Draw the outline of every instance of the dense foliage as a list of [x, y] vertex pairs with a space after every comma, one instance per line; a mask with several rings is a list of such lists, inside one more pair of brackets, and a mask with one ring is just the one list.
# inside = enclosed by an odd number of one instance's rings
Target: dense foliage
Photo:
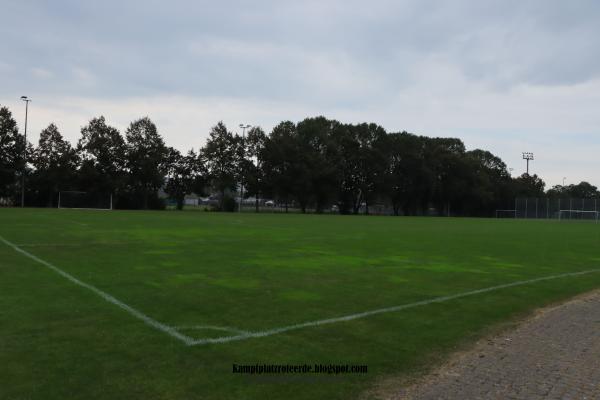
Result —
[[[102, 117], [94, 118], [81, 129], [81, 137], [74, 149], [63, 137], [54, 123], [41, 132], [38, 147], [27, 146], [27, 163], [23, 163], [24, 141], [9, 110], [4, 106], [0, 110], [0, 198], [5, 203], [19, 204], [20, 181], [24, 172], [27, 180], [26, 206], [55, 206], [58, 191], [72, 190], [113, 194], [117, 208], [160, 208], [165, 205], [158, 194], [161, 190], [181, 209], [186, 195], [194, 194], [207, 196], [212, 195], [221, 210], [234, 210], [241, 186], [245, 198], [255, 198], [257, 212], [260, 199], [272, 199], [286, 209], [293, 206], [303, 212], [332, 210], [346, 214], [385, 210], [396, 215], [421, 215], [428, 214], [489, 216], [497, 209], [511, 207], [515, 197], [544, 197], [545, 182], [536, 175], [523, 175], [513, 179], [500, 158], [485, 150], [467, 150], [461, 139], [418, 136], [407, 132], [388, 132], [377, 124], [344, 124], [324, 117], [308, 118], [298, 123], [283, 121], [267, 134], [259, 127], [251, 128], [245, 138], [233, 133], [221, 122], [214, 126], [204, 147], [197, 152], [190, 150], [185, 155], [166, 145], [155, 124], [147, 116], [132, 122], [123, 136]], [[577, 185], [555, 186], [546, 193], [550, 196], [599, 197], [598, 189], [585, 181]]]

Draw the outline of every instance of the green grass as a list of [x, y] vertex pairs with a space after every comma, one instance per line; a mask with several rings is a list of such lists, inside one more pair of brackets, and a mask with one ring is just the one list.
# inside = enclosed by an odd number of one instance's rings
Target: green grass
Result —
[[[412, 302], [522, 280], [570, 272], [600, 268], [600, 224], [544, 221], [251, 214], [222, 214], [199, 212], [150, 212], [0, 209], [0, 236], [167, 325], [215, 325], [258, 331]], [[150, 326], [0, 242], [0, 399], [176, 399], [353, 398], [385, 376], [409, 374], [428, 365], [431, 360], [481, 335], [489, 328], [533, 309], [600, 286], [600, 273], [535, 283], [351, 321], [301, 329], [272, 336], [220, 344], [187, 346]], [[365, 375], [248, 377], [231, 373], [233, 363], [367, 364], [370, 371]], [[223, 336], [226, 331], [186, 331], [195, 337]]]

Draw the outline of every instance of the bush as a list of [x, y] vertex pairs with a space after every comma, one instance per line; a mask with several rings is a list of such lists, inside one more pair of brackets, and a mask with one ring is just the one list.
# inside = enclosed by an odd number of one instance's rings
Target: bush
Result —
[[237, 203], [234, 198], [226, 194], [222, 201], [217, 204], [213, 205], [210, 207], [210, 211], [225, 212], [233, 212], [237, 210]]

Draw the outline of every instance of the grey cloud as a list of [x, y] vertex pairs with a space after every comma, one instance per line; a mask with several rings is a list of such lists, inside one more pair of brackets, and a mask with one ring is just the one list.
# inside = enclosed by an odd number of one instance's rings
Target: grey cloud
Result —
[[[243, 96], [248, 93], [266, 98], [315, 101], [334, 105], [350, 96], [373, 98], [375, 94], [369, 86], [361, 87], [360, 82], [370, 78], [382, 98], [411, 84], [414, 73], [433, 59], [455, 66], [469, 78], [483, 80], [493, 85], [538, 84], [585, 81], [596, 74], [598, 69], [596, 52], [590, 51], [598, 41], [598, 8], [593, 1], [570, 3], [555, 1], [373, 1], [308, 1], [304, 2], [246, 1], [224, 3], [208, 2], [117, 1], [85, 2], [64, 0], [55, 2], [22, 2], [9, 5], [7, 12], [12, 17], [0, 29], [6, 38], [5, 61], [17, 64], [7, 87], [22, 87], [26, 78], [20, 71], [33, 65], [52, 72], [56, 78], [51, 82], [37, 83], [36, 89], [58, 90], [77, 95], [129, 96], [172, 92], [193, 95]], [[85, 69], [98, 78], [97, 86], [83, 85], [71, 73], [78, 69]], [[346, 75], [357, 77], [356, 90], [340, 90], [335, 78]], [[324, 63], [323, 71], [314, 67]]]
[[[600, 67], [600, 4], [597, 0], [362, 0], [251, 1], [65, 0], [3, 1], [0, 31], [0, 102], [15, 101], [24, 93], [34, 98], [36, 113], [32, 114], [32, 127], [40, 128], [53, 117], [66, 122], [73, 138], [89, 113], [118, 112], [121, 123], [150, 111], [172, 130], [174, 144], [198, 136], [184, 119], [197, 114], [194, 107], [203, 109], [203, 133], [217, 120], [255, 120], [267, 126], [285, 118], [302, 118], [308, 111], [352, 121], [367, 120], [383, 123], [389, 130], [406, 129], [434, 135], [458, 135], [483, 148], [487, 142], [504, 157], [524, 145], [504, 146], [504, 140], [527, 139], [534, 145], [549, 136], [568, 142], [569, 134], [587, 138], [584, 147], [597, 149], [600, 121], [596, 109]], [[72, 109], [79, 103], [88, 104], [82, 111]], [[169, 116], [181, 108], [185, 113]]]
[[[22, 2], [7, 5], [8, 23], [0, 27], [3, 38], [3, 62], [16, 67], [3, 86], [15, 92], [27, 84], [23, 69], [37, 68], [48, 72], [55, 78], [35, 83], [37, 90], [104, 96], [126, 96], [175, 92], [190, 95], [260, 96], [266, 98], [315, 101], [327, 105], [353, 97], [373, 97], [375, 93], [394, 92], [410, 85], [414, 69], [434, 56], [456, 67], [471, 79], [482, 80], [493, 86], [509, 86], [524, 83], [538, 85], [579, 83], [597, 77], [600, 71], [600, 53], [594, 51], [600, 44], [600, 3], [593, 1], [564, 2], [560, 1], [377, 1], [369, 3], [353, 1], [310, 2], [242, 1], [229, 3], [197, 2], [122, 1], [84, 2], [63, 0], [55, 2]], [[342, 88], [337, 79], [356, 77], [356, 88]], [[95, 85], [73, 74], [82, 69], [97, 78]]]

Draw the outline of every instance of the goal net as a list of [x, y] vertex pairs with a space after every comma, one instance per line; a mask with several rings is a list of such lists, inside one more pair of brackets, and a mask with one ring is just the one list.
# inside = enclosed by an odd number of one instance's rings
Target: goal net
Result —
[[496, 218], [516, 218], [517, 216], [517, 210], [515, 209], [502, 209], [500, 210], [496, 210]]
[[558, 220], [587, 220], [591, 221], [598, 222], [600, 214], [600, 212], [596, 211], [572, 210], [569, 209], [565, 210], [558, 210]]
[[112, 194], [77, 191], [60, 191], [58, 199], [58, 208], [85, 209], [112, 210], [113, 206], [112, 201]]

